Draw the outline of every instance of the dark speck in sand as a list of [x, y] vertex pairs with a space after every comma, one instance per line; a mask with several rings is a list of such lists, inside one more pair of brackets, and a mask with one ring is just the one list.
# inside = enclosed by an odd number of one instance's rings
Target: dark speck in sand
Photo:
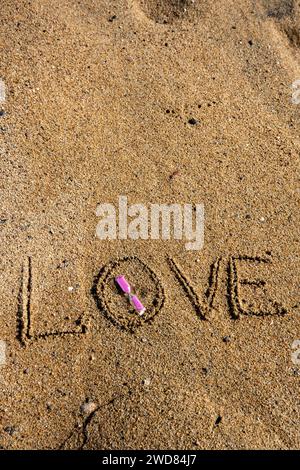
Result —
[[6, 116], [5, 115], [5, 111], [4, 110], [0, 110], [0, 117]]
[[191, 125], [195, 125], [199, 124], [199, 121], [194, 118], [190, 118], [188, 121], [189, 124]]
[[223, 418], [219, 415], [216, 419], [215, 424], [215, 426], [217, 426], [221, 423], [222, 419]]
[[171, 175], [170, 173], [169, 180], [172, 180], [180, 174], [180, 172], [177, 168], [177, 170], [173, 171]]
[[224, 344], [225, 343], [229, 343], [231, 340], [230, 336], [224, 336], [223, 339]]
[[12, 436], [17, 432], [17, 428], [14, 426], [6, 426], [4, 429], [5, 432]]
[[116, 19], [117, 19], [117, 16], [116, 15], [112, 15], [109, 19], [109, 20], [107, 21], [112, 22]]

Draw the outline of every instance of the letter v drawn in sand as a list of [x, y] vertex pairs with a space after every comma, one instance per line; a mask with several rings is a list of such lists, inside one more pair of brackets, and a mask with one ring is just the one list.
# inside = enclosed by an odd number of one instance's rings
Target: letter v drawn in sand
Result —
[[223, 257], [219, 257], [211, 266], [210, 270], [209, 283], [208, 289], [205, 293], [205, 298], [201, 300], [192, 285], [190, 281], [187, 277], [174, 259], [168, 257], [168, 262], [171, 269], [175, 275], [178, 281], [183, 288], [193, 307], [197, 315], [201, 320], [205, 320], [213, 306], [214, 300], [218, 289], [220, 265]]

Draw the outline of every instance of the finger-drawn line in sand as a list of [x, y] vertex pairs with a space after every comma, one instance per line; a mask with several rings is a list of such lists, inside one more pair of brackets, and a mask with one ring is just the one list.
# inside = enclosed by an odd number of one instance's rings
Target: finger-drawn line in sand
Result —
[[[94, 410], [86, 417], [81, 425], [76, 425], [73, 430], [69, 435], [63, 442], [59, 447], [59, 450], [64, 450], [68, 449], [68, 442], [74, 440], [76, 441], [75, 448], [78, 450], [82, 450], [88, 440], [88, 427], [98, 410], [99, 411], [100, 407], [98, 407]], [[108, 405], [114, 401], [113, 399], [104, 406]]]
[[131, 394], [131, 390], [128, 390], [127, 392], [117, 395], [102, 405], [98, 406], [90, 413], [86, 416], [82, 423], [77, 423], [71, 432], [59, 447], [59, 450], [65, 450], [70, 449], [75, 450], [83, 450], [89, 439], [88, 432], [88, 428], [91, 423], [98, 413], [100, 411], [108, 406], [113, 405], [117, 399], [123, 398]]
[[206, 299], [204, 301], [200, 301], [199, 297], [195, 290], [192, 286], [190, 281], [184, 274], [176, 262], [172, 258], [168, 258], [168, 262], [177, 279], [183, 288], [187, 295], [192, 305], [200, 319], [205, 320], [207, 317], [207, 315], [213, 306], [214, 301], [216, 293], [218, 288], [219, 274], [219, 270], [222, 257], [219, 257], [211, 266], [210, 271], [209, 282], [209, 286], [205, 294]]
[[277, 302], [271, 299], [266, 299], [268, 302], [268, 307], [265, 307], [265, 310], [251, 308], [250, 306], [248, 311], [242, 305], [240, 291], [240, 285], [250, 285], [248, 286], [263, 288], [267, 283], [263, 280], [240, 279], [238, 271], [238, 262], [263, 263], [267, 264], [271, 263], [271, 259], [257, 256], [252, 257], [250, 256], [243, 255], [241, 256], [232, 256], [229, 258], [227, 271], [228, 275], [227, 289], [229, 310], [232, 318], [237, 320], [242, 315], [250, 315], [263, 317], [271, 315], [284, 315], [288, 313], [286, 308], [281, 305]]
[[72, 330], [66, 331], [61, 331], [55, 330], [37, 334], [34, 333], [33, 318], [31, 304], [33, 285], [32, 262], [31, 257], [28, 257], [23, 264], [22, 271], [20, 288], [18, 298], [17, 327], [17, 338], [24, 347], [28, 342], [51, 337], [62, 337], [68, 335], [78, 335], [85, 334], [87, 330], [84, 314], [78, 318], [75, 322], [76, 327]]
[[[165, 300], [164, 289], [160, 280], [153, 270], [145, 263], [136, 256], [128, 256], [111, 261], [102, 268], [95, 278], [91, 291], [98, 309], [104, 313], [105, 317], [118, 327], [133, 332], [138, 327], [153, 320], [163, 307]], [[145, 311], [142, 316], [136, 315], [128, 309], [127, 302], [121, 297], [115, 295], [117, 292], [117, 287], [115, 283], [115, 277], [121, 273], [126, 275], [132, 282], [136, 282], [136, 289], [143, 300], [145, 307]]]

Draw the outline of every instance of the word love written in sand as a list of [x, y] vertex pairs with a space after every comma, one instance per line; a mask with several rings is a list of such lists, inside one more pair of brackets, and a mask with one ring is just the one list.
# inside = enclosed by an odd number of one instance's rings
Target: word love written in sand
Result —
[[[155, 272], [144, 262], [136, 256], [129, 256], [111, 261], [100, 270], [94, 280], [91, 292], [97, 307], [106, 318], [118, 327], [132, 332], [144, 324], [152, 321], [162, 311], [165, 301], [165, 292], [162, 282]], [[243, 316], [253, 316], [266, 317], [272, 315], [282, 316], [288, 313], [287, 309], [273, 299], [269, 298], [266, 292], [266, 281], [262, 279], [253, 279], [254, 276], [247, 275], [242, 278], [240, 272], [241, 264], [252, 272], [253, 268], [257, 268], [261, 265], [269, 265], [272, 259], [269, 255], [265, 257], [239, 255], [226, 258], [220, 257], [211, 265], [208, 282], [208, 287], [205, 293], [200, 296], [182, 269], [173, 258], [166, 258], [169, 267], [179, 285], [176, 296], [185, 295], [186, 300], [200, 320], [208, 320], [220, 285], [220, 267], [224, 267], [227, 295], [228, 315], [233, 319], [237, 319]], [[35, 288], [35, 276], [32, 259], [28, 258], [23, 266], [22, 279], [19, 295], [18, 324], [18, 338], [24, 346], [29, 342], [42, 338], [46, 339], [54, 336], [79, 335], [86, 334], [88, 330], [88, 319], [85, 313], [76, 320], [74, 328], [62, 332], [57, 330], [35, 333], [34, 323], [37, 313], [33, 312], [31, 297], [38, 294]], [[131, 311], [125, 298], [119, 295], [114, 278], [121, 273], [130, 280], [146, 308], [145, 313], [140, 316]], [[252, 300], [247, 302], [244, 298], [248, 291]]]

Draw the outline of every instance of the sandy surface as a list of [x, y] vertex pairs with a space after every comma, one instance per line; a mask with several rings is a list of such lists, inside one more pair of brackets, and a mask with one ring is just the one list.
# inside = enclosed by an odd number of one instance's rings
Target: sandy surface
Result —
[[[300, 338], [299, 297], [299, 143], [300, 105], [292, 101], [292, 83], [300, 77], [300, 2], [263, 0], [178, 1], [172, 0], [2, 0], [0, 15], [1, 54], [0, 77], [6, 87], [6, 99], [0, 105], [1, 172], [0, 233], [0, 336], [6, 356], [0, 368], [0, 445], [6, 449], [137, 449], [141, 448], [190, 449], [300, 448], [299, 365], [292, 361], [292, 343]], [[98, 203], [116, 203], [120, 195], [127, 195], [129, 203], [203, 203], [205, 207], [205, 241], [202, 251], [186, 251], [183, 241], [141, 240], [100, 241], [94, 234], [98, 220], [95, 213]], [[125, 273], [136, 286], [147, 308], [147, 315], [132, 325], [132, 314], [114, 286], [113, 276]]]

